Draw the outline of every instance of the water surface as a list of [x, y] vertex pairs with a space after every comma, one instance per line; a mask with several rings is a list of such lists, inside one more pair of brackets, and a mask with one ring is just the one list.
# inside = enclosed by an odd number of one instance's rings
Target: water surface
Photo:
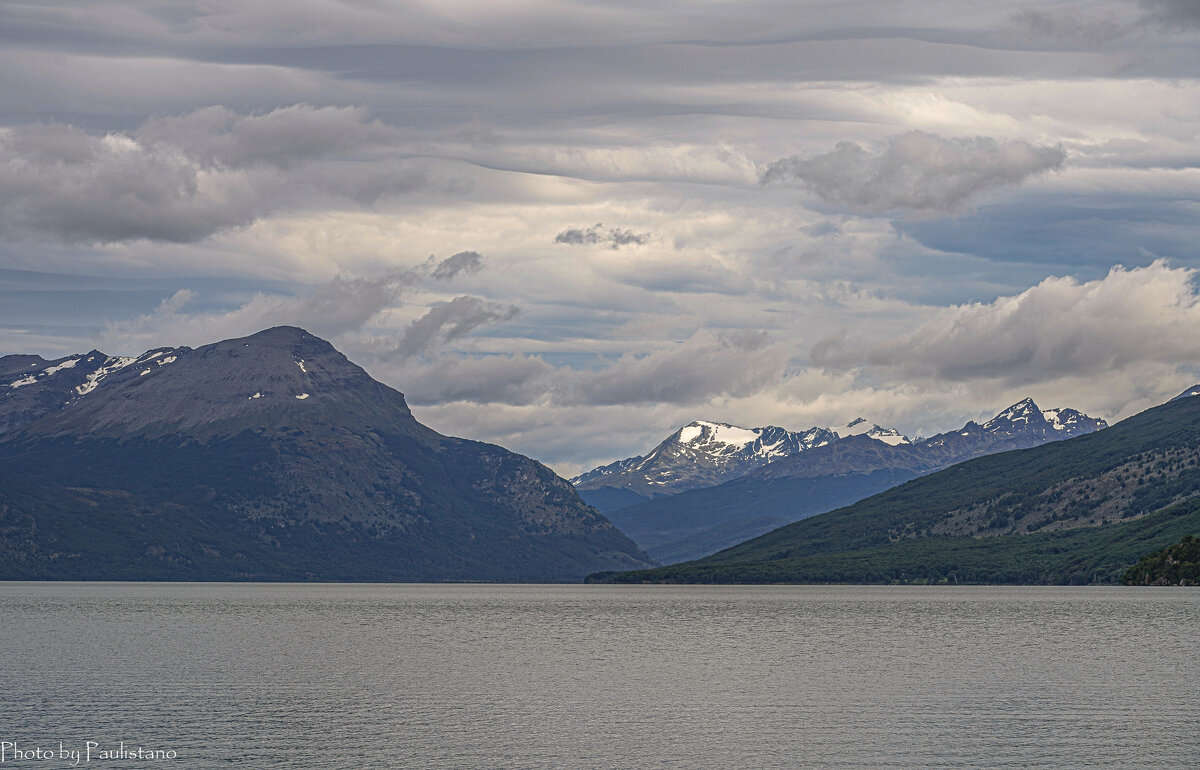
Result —
[[[0, 739], [24, 747], [140, 746], [178, 752], [175, 760], [92, 762], [97, 767], [461, 768], [722, 767], [1195, 767], [1200, 756], [1200, 591], [1188, 589], [927, 587], [806, 587], [0, 583]], [[15, 762], [14, 768], [67, 766], [56, 760]]]

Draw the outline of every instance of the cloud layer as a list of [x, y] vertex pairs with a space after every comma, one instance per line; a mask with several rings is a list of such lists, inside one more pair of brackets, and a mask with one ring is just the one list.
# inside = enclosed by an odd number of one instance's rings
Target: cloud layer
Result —
[[922, 213], [952, 211], [963, 207], [970, 199], [987, 190], [1020, 183], [1030, 177], [1063, 167], [1066, 157], [1061, 147], [1039, 147], [1023, 141], [1000, 143], [988, 137], [944, 138], [925, 132], [913, 131], [894, 138], [875, 153], [854, 142], [841, 142], [829, 153], [807, 157], [794, 156], [773, 161], [761, 177], [764, 183], [798, 183], [810, 189], [826, 202], [857, 212], [875, 212], [910, 210]]
[[223, 107], [204, 108], [178, 117], [149, 119], [133, 132], [90, 133], [66, 124], [37, 124], [0, 130], [0, 231], [10, 235], [45, 236], [71, 241], [115, 242], [142, 239], [172, 242], [195, 242], [227, 229], [244, 226], [267, 214], [340, 201], [362, 204], [422, 187], [424, 180], [414, 171], [394, 168], [385, 176], [368, 162], [372, 150], [399, 142], [398, 133], [356, 108], [314, 107], [300, 104], [252, 115], [238, 115]]
[[163, 344], [200, 344], [286, 322], [310, 328], [410, 397], [419, 417], [446, 432], [503, 444], [566, 468], [644, 451], [681, 423], [700, 418], [801, 428], [864, 416], [915, 433], [948, 429], [1026, 397], [1118, 418], [1177, 392], [1197, 378], [1194, 271], [1200, 270], [1200, 32], [1195, 3], [1179, 0], [1048, 0], [1035, 4], [910, 2], [577, 3], [558, 0], [354, 3], [326, 0], [144, 3], [44, 1], [0, 4], [0, 352], [66, 353], [95, 346], [119, 354]]

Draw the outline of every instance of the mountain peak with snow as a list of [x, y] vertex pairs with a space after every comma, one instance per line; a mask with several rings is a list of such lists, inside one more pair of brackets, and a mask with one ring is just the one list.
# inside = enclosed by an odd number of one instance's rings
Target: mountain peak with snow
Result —
[[893, 428], [883, 428], [876, 424], [870, 423], [865, 418], [859, 417], [845, 425], [829, 428], [841, 438], [859, 435], [864, 435], [893, 446], [910, 443], [909, 439]]
[[745, 428], [721, 422], [696, 420], [680, 428], [646, 455], [623, 459], [594, 469], [571, 480], [588, 501], [604, 509], [610, 505], [604, 493], [593, 495], [588, 491], [621, 489], [631, 493], [612, 497], [627, 503], [632, 500], [659, 497], [693, 489], [710, 486], [739, 477], [766, 464], [849, 436], [864, 435], [891, 445], [908, 443], [908, 439], [893, 429], [886, 429], [859, 418], [846, 425], [836, 428], [813, 427], [804, 431], [792, 431], [776, 426]]

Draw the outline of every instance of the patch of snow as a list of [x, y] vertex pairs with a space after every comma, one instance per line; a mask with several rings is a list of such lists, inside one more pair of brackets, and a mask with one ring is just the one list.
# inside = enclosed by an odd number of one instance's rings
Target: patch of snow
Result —
[[147, 368], [141, 372], [140, 372], [139, 376], [145, 376], [151, 373], [152, 369]]
[[305, 367], [305, 363], [303, 359], [299, 359], [301, 360], [296, 360], [296, 363], [302, 372], [307, 373], [307, 369]]
[[109, 357], [102, 366], [86, 377], [86, 381], [75, 389], [80, 396], [86, 395], [94, 390], [103, 378], [113, 372], [135, 363], [137, 359], [126, 357]]
[[27, 385], [36, 383], [36, 378], [32, 375], [28, 375], [10, 384], [9, 388], [18, 388]]
[[303, 393], [296, 396], [294, 397], [299, 400], [303, 400], [309, 398], [309, 394], [305, 393]]
[[1048, 410], [1043, 410], [1042, 413], [1043, 417], [1053, 426], [1055, 430], [1062, 431], [1067, 429], [1067, 426], [1060, 416], [1062, 409], [1050, 409]]
[[690, 425], [681, 429], [679, 441], [682, 443], [689, 443], [693, 441], [701, 435], [703, 431], [703, 429], [697, 425]]
[[247, 398], [249, 399], [247, 400], [258, 399], [263, 397], [261, 393], [262, 392], [257, 392]]
[[162, 359], [156, 363], [160, 366], [172, 363], [177, 360], [177, 356], [169, 356]]
[[870, 433], [870, 437], [883, 442], [891, 446], [895, 446], [909, 443], [908, 439], [894, 431], [882, 431], [878, 433]]
[[43, 372], [46, 375], [52, 375], [63, 369], [73, 368], [82, 358], [73, 358], [65, 361], [60, 364], [46, 368]]
[[712, 437], [714, 441], [728, 445], [741, 447], [752, 443], [758, 439], [759, 433], [755, 431], [734, 426], [714, 424]]

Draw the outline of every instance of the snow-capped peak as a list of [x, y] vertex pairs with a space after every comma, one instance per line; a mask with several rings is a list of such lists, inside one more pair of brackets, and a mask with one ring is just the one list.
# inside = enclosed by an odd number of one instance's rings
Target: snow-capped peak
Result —
[[894, 429], [880, 427], [879, 425], [870, 423], [861, 416], [844, 425], [830, 428], [839, 438], [845, 438], [851, 436], [864, 435], [891, 445], [908, 444], [910, 440]]
[[1007, 408], [983, 425], [984, 430], [992, 430], [1010, 423], [1028, 425], [1037, 416], [1044, 418], [1042, 411], [1031, 398], [1026, 398], [1021, 401]]

